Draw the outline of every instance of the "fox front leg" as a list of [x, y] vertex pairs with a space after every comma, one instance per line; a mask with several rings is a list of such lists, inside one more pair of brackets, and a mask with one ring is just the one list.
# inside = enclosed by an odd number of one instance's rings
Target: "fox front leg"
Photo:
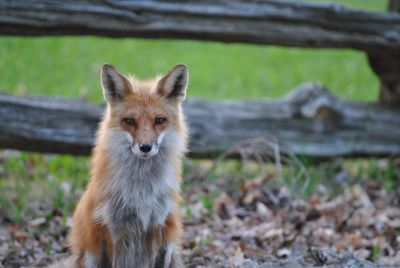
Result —
[[174, 245], [172, 244], [167, 246], [160, 249], [157, 255], [157, 257], [155, 263], [154, 268], [182, 268], [183, 266], [181, 258], [180, 249], [181, 248]]

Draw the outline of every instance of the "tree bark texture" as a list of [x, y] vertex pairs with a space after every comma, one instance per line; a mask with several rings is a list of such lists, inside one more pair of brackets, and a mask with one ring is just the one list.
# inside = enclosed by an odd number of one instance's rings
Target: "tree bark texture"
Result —
[[196, 0], [174, 1], [157, 0], [149, 1], [140, 0], [136, 1], [110, 0], [101, 1], [89, 0], [72, 0], [68, 1], [54, 0], [0, 0], [0, 34], [5, 35], [39, 36], [44, 35], [91, 35], [117, 37], [174, 38], [281, 45], [286, 46], [333, 48], [351, 48], [369, 51], [398, 51], [400, 47], [400, 15], [395, 13], [376, 13], [346, 8], [338, 4], [314, 4], [297, 1], [225, 0]]
[[[385, 104], [400, 105], [400, 49], [393, 51], [388, 51], [382, 50], [368, 53], [368, 58], [370, 65], [372, 69], [379, 78], [380, 82], [379, 101]], [[389, 0], [388, 5], [388, 11], [392, 12], [396, 12], [400, 14], [400, 0]]]
[[[344, 101], [333, 96], [323, 86], [316, 84], [303, 84], [283, 98], [275, 100], [250, 100], [244, 101], [234, 100], [216, 101], [196, 99], [187, 99], [184, 104], [184, 111], [187, 117], [190, 131], [190, 156], [195, 157], [211, 157], [233, 148], [255, 152], [263, 157], [272, 157], [278, 148], [280, 153], [292, 153], [321, 158], [343, 156], [400, 155], [400, 107], [372, 103]], [[89, 154], [94, 143], [95, 132], [105, 107], [78, 100], [69, 100], [47, 97], [23, 97], [0, 95], [0, 148], [8, 148], [42, 152], [85, 155]]]

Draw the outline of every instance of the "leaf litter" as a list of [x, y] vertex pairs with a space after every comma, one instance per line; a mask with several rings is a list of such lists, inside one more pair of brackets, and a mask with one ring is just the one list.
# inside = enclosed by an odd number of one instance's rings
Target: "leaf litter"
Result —
[[[185, 202], [182, 209], [185, 232], [182, 240], [183, 256], [186, 267], [354, 267], [400, 267], [400, 188], [389, 191], [377, 180], [368, 180], [345, 187], [341, 193], [334, 195], [312, 194], [307, 198], [300, 198], [286, 185], [274, 185], [270, 183], [274, 176], [268, 175], [242, 179], [235, 184], [230, 178], [218, 178], [214, 180], [194, 179], [185, 188], [183, 192]], [[16, 223], [9, 215], [10, 208], [2, 205], [0, 209], [0, 267], [44, 267], [55, 260], [68, 256], [67, 237], [68, 229], [71, 225], [71, 211], [65, 212], [49, 205], [44, 209], [37, 205], [36, 217], [29, 220]]]

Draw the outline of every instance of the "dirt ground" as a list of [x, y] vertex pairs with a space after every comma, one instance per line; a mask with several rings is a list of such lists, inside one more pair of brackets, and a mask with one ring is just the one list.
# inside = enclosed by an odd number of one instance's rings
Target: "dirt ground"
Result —
[[[378, 181], [368, 181], [361, 185], [357, 184], [346, 189], [343, 193], [332, 198], [325, 198], [314, 196], [308, 199], [296, 198], [286, 187], [274, 188], [266, 186], [264, 177], [257, 177], [241, 184], [239, 192], [231, 192], [227, 186], [226, 191], [222, 189], [207, 209], [198, 197], [199, 190], [206, 191], [208, 187], [213, 187], [208, 183], [194, 184], [184, 191], [185, 203], [183, 208], [185, 232], [182, 242], [185, 267], [365, 267], [400, 267], [400, 190], [386, 192]], [[57, 259], [69, 255], [65, 245], [70, 221], [62, 225], [62, 212], [52, 208], [52, 220], [42, 217], [20, 224], [14, 224], [7, 219], [7, 213], [0, 211], [0, 267], [42, 267]]]

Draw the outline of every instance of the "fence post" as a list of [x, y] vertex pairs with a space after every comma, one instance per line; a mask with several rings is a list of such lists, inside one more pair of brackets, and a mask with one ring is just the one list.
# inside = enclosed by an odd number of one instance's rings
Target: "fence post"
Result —
[[[386, 104], [400, 104], [400, 50], [390, 53], [386, 52], [388, 51], [376, 52], [376, 51], [368, 53], [368, 58], [370, 65], [372, 69], [380, 79], [381, 86], [380, 84], [379, 102]], [[400, 12], [400, 0], [389, 0], [388, 5], [388, 11], [393, 12]]]

